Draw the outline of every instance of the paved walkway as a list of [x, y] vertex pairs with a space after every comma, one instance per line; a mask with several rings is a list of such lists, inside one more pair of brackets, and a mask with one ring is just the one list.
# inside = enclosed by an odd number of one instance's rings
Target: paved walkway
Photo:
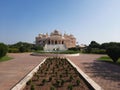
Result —
[[90, 77], [103, 88], [106, 90], [120, 90], [120, 66], [111, 64], [112, 63], [108, 63], [96, 60], [96, 59], [100, 57], [102, 55], [98, 55], [84, 54], [79, 55], [81, 56], [74, 57], [70, 57], [68, 58], [72, 60], [71, 61], [75, 63], [79, 68], [80, 66], [80, 70], [81, 69]]
[[0, 62], [0, 90], [9, 90], [19, 81], [28, 73], [36, 66], [44, 59], [44, 57], [40, 57], [30, 56], [30, 54], [28, 53], [25, 53], [21, 54], [8, 54], [14, 58], [14, 59], [8, 61], [2, 62]]
[[[73, 62], [81, 69], [90, 77], [103, 88], [106, 90], [120, 90], [120, 66], [109, 63], [99, 61], [95, 60], [101, 56], [102, 55], [85, 54], [80, 54], [80, 56], [67, 57]], [[8, 54], [13, 57], [15, 58], [9, 61], [1, 62], [0, 63], [0, 90], [9, 90], [11, 88], [19, 81], [28, 73], [44, 59], [46, 57], [38, 56], [30, 56], [30, 54], [28, 53], [25, 53], [21, 54]]]

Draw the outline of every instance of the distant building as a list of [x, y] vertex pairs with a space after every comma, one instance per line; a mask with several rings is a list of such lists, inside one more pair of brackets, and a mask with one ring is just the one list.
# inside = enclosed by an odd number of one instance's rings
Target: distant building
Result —
[[84, 44], [80, 44], [79, 47], [82, 49], [86, 48], [88, 46]]
[[63, 36], [59, 31], [55, 30], [49, 35], [47, 34], [49, 33], [43, 34], [39, 34], [36, 38], [36, 45], [38, 45], [43, 46], [45, 51], [49, 51], [60, 50], [67, 50], [69, 48], [77, 46], [76, 45], [76, 38], [72, 35], [64, 34]]

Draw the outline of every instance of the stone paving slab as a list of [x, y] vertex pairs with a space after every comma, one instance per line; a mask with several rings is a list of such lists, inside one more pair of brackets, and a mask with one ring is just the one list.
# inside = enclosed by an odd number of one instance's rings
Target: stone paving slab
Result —
[[10, 54], [8, 55], [14, 58], [14, 59], [8, 61], [2, 62], [0, 62], [0, 90], [9, 90], [17, 83], [27, 74], [41, 62], [43, 61], [45, 57], [40, 57], [30, 56], [30, 53], [24, 53], [20, 54]]
[[80, 54], [80, 56], [74, 57], [67, 57], [74, 63], [82, 70], [91, 78], [105, 90], [120, 90], [120, 66], [118, 65], [114, 65], [110, 63], [105, 62], [96, 60], [98, 58], [102, 56], [102, 55], [86, 54]]

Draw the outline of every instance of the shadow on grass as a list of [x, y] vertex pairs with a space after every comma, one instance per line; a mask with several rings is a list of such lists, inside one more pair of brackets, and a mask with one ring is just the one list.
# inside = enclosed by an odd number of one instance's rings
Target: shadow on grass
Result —
[[120, 62], [117, 62], [115, 63], [112, 61], [103, 60], [105, 61], [101, 60], [98, 60], [101, 62], [103, 62], [111, 64], [120, 66]]

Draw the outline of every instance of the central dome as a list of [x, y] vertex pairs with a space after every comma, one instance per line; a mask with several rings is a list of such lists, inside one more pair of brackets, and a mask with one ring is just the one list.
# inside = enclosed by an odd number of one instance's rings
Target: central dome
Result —
[[61, 35], [59, 36], [63, 35], [57, 30], [55, 30], [50, 34], [51, 36], [56, 35]]

